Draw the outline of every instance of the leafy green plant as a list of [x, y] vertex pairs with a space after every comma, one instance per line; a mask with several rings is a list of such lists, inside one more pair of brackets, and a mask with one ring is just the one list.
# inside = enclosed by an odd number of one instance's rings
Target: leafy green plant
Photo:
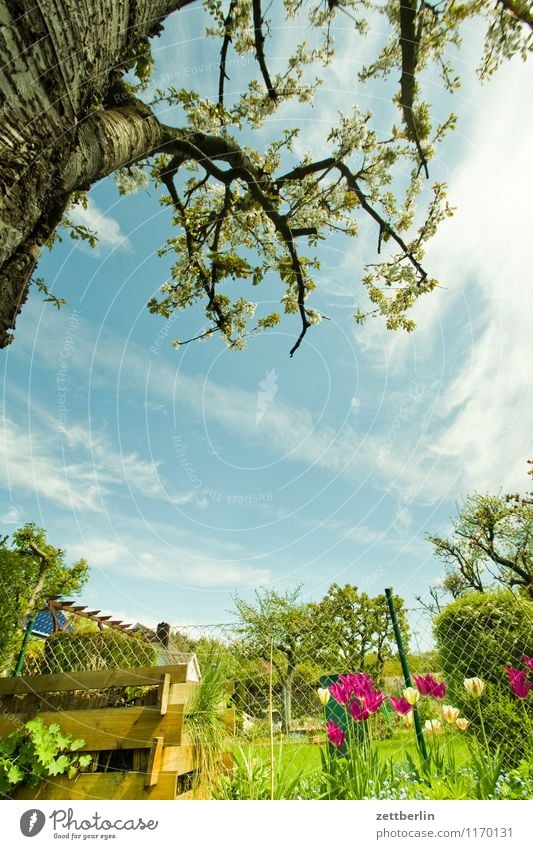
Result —
[[287, 765], [283, 760], [283, 754], [280, 746], [274, 763], [273, 776], [271, 763], [260, 758], [252, 746], [246, 748], [240, 747], [233, 753], [233, 766], [227, 773], [220, 776], [214, 794], [216, 799], [225, 800], [271, 800], [273, 782], [274, 793], [273, 798], [277, 800], [289, 800], [303, 797], [303, 783], [299, 776], [290, 776]]
[[46, 726], [39, 717], [29, 721], [20, 729], [12, 732], [0, 741], [0, 794], [8, 796], [19, 786], [34, 786], [42, 780], [52, 776], [67, 774], [69, 778], [73, 778], [79, 770], [88, 766], [91, 761], [91, 756], [86, 754], [80, 755], [73, 754], [84, 746], [84, 739], [73, 739], [71, 735], [62, 732], [60, 726], [56, 723]]

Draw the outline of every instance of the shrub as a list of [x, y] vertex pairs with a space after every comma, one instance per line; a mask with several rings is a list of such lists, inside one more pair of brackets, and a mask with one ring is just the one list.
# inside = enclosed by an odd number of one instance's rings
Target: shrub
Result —
[[522, 655], [533, 655], [533, 602], [506, 590], [499, 590], [485, 593], [472, 592], [448, 605], [435, 619], [434, 626], [441, 666], [449, 687], [446, 701], [457, 706], [471, 722], [471, 730], [479, 735], [481, 731], [474, 700], [466, 694], [463, 683], [465, 678], [480, 677], [486, 682], [486, 688], [482, 698], [483, 716], [489, 741], [494, 745], [501, 745], [506, 763], [516, 763], [527, 754], [527, 735], [524, 729], [525, 711], [531, 711], [531, 703], [521, 702], [510, 689], [503, 665], [523, 666]]

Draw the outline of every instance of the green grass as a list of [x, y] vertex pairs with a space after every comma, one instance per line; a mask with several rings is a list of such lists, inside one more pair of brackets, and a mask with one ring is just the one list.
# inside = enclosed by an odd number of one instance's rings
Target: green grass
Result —
[[[282, 743], [276, 742], [274, 749], [275, 760], [289, 781], [310, 775], [321, 768], [320, 745], [310, 744], [302, 739], [290, 738]], [[393, 737], [379, 742], [378, 747], [380, 757], [384, 760], [392, 759], [395, 763], [401, 763], [408, 752], [416, 761], [418, 757], [418, 751], [414, 733], [405, 731], [398, 731]], [[249, 743], [238, 741], [230, 746], [230, 751], [236, 752], [240, 746], [253, 758], [262, 763], [268, 763], [270, 759], [270, 746], [268, 740]], [[452, 745], [455, 751], [457, 766], [460, 767], [468, 762], [468, 752], [465, 739], [456, 735], [443, 735], [441, 739], [441, 746]]]

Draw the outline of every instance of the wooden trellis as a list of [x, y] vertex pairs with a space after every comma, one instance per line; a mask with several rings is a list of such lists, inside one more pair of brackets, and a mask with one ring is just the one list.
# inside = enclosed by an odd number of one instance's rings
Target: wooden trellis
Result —
[[[185, 663], [165, 666], [64, 673], [0, 679], [0, 738], [17, 729], [32, 717], [39, 716], [46, 725], [57, 721], [63, 731], [85, 741], [82, 751], [93, 756], [90, 772], [83, 772], [73, 779], [63, 777], [51, 778], [34, 788], [22, 788], [15, 796], [19, 799], [185, 799], [205, 797], [205, 786], [197, 770], [197, 759], [184, 731], [185, 706], [200, 684], [189, 680], [189, 665]], [[100, 707], [103, 692], [112, 688], [114, 693], [128, 687], [148, 687], [138, 704], [121, 707]], [[87, 706], [81, 709], [72, 706], [81, 692], [84, 696]], [[95, 693], [95, 707], [91, 707], [90, 691]]]

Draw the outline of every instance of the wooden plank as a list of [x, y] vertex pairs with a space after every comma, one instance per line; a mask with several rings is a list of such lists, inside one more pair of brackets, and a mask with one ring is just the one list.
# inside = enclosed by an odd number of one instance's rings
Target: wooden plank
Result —
[[158, 694], [157, 705], [161, 715], [165, 715], [167, 711], [168, 705], [170, 686], [170, 677], [169, 673], [164, 673], [161, 677]]
[[182, 794], [175, 797], [176, 801], [197, 800], [208, 800], [211, 798], [207, 783], [200, 782], [200, 784], [192, 789]]
[[150, 787], [158, 783], [159, 775], [161, 767], [164, 742], [163, 736], [154, 738], [149, 757], [145, 786]]
[[171, 683], [169, 694], [169, 704], [173, 705], [186, 704], [191, 700], [200, 684], [193, 682], [187, 683]]
[[112, 669], [86, 672], [80, 671], [32, 676], [0, 678], [0, 696], [12, 694], [40, 693], [89, 689], [99, 689], [122, 686], [145, 686], [157, 684], [163, 674], [169, 673], [171, 683], [185, 683], [187, 678], [187, 664], [172, 664], [174, 665], [150, 666], [126, 669]]
[[178, 746], [165, 746], [162, 753], [161, 769], [161, 773], [172, 772], [177, 775], [179, 775], [194, 771], [197, 765], [197, 761], [193, 747], [187, 744]]
[[[42, 712], [36, 715], [46, 724], [59, 723], [62, 731], [84, 740], [84, 749], [90, 751], [125, 749], [150, 748], [154, 737], [161, 736], [171, 745], [179, 745], [181, 741], [184, 714], [183, 705], [170, 706], [166, 715], [162, 718], [157, 708], [139, 707], [117, 708], [106, 708], [91, 710], [61, 711]], [[0, 737], [5, 736], [26, 722], [30, 717], [26, 714], [12, 714], [11, 716], [0, 718]]]
[[63, 776], [41, 782], [36, 788], [24, 788], [18, 791], [14, 798], [22, 800], [38, 799], [65, 800], [82, 800], [86, 799], [99, 800], [123, 799], [128, 800], [173, 800], [175, 797], [176, 779], [174, 774], [161, 775], [157, 784], [151, 787], [145, 787], [145, 775], [141, 773], [130, 772], [124, 773], [113, 773], [105, 773], [83, 774], [72, 780], [67, 779]]
[[146, 772], [147, 762], [147, 751], [142, 749], [137, 749], [133, 751], [133, 766], [132, 764], [133, 771], [137, 772], [141, 771]]

